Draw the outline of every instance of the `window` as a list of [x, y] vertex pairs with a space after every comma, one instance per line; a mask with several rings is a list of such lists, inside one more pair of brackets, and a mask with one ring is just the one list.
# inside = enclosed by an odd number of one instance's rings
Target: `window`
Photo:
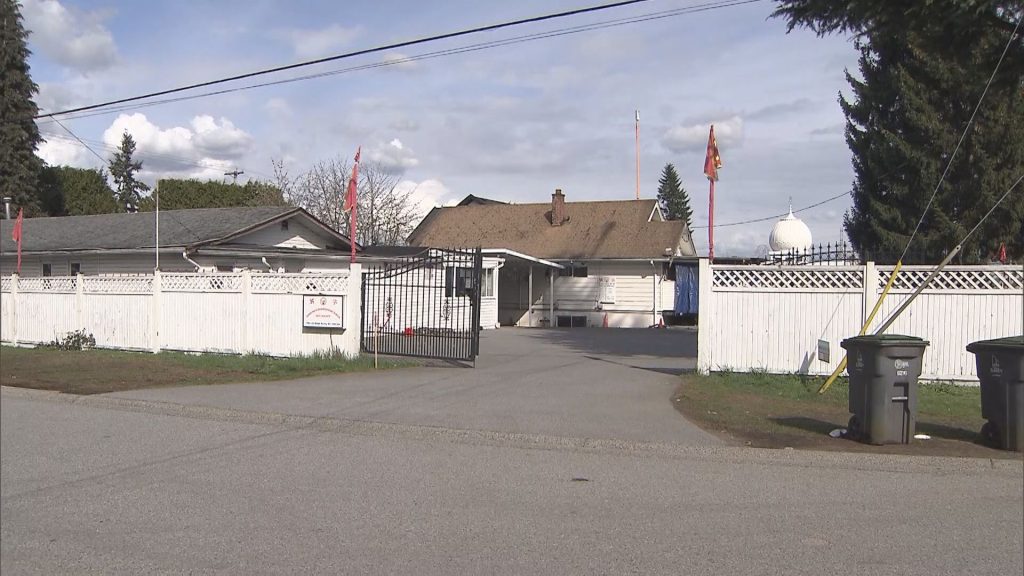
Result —
[[79, 263], [71, 263], [70, 266], [70, 271], [71, 275], [77, 275], [81, 273], [81, 264]]
[[284, 220], [280, 222], [280, 227], [282, 231], [288, 231], [289, 227], [289, 223], [288, 220]]
[[473, 269], [461, 267], [450, 267], [445, 269], [445, 294], [449, 297], [462, 297], [469, 296], [473, 290]]
[[47, 277], [52, 276], [52, 268], [51, 264], [47, 263], [43, 263], [45, 264], [42, 264], [42, 276]]
[[494, 297], [494, 279], [495, 269], [491, 268], [483, 269], [481, 275], [481, 297]]
[[564, 269], [559, 270], [559, 277], [588, 277], [588, 269], [586, 265], [574, 264], [567, 264]]
[[217, 264], [216, 267], [217, 272], [222, 273], [230, 273], [234, 272], [234, 266], [230, 264]]

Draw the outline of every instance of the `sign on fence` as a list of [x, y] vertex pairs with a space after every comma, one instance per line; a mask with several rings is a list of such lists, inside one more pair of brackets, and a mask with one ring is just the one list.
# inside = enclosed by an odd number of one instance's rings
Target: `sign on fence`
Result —
[[328, 296], [306, 295], [303, 302], [303, 326], [310, 328], [335, 328], [344, 329], [344, 296]]
[[830, 342], [827, 340], [823, 340], [819, 339], [817, 343], [817, 357], [819, 361], [826, 363], [830, 363]]

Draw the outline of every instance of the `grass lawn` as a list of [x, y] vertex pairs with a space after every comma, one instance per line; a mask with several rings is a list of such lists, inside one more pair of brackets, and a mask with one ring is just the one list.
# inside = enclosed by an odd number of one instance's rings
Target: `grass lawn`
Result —
[[717, 373], [705, 376], [692, 374], [684, 376], [674, 399], [677, 410], [706, 429], [735, 444], [758, 447], [881, 452], [885, 453], [1010, 458], [1020, 458], [1021, 454], [988, 448], [980, 443], [979, 431], [984, 421], [981, 417], [979, 388], [946, 384], [922, 384], [919, 388], [916, 433], [930, 435], [932, 440], [914, 440], [908, 445], [873, 446], [846, 439], [830, 438], [829, 432], [838, 428], [845, 428], [849, 419], [847, 380], [839, 379], [824, 395], [816, 393], [825, 378], [751, 373]]
[[[21, 348], [0, 346], [0, 384], [76, 394], [94, 394], [155, 387], [289, 379], [322, 374], [373, 370], [373, 357], [361, 357], [354, 359], [332, 356], [319, 356], [299, 358], [275, 358], [263, 356], [240, 356], [211, 354], [197, 355], [172, 352], [151, 353], [104, 350], [63, 351], [50, 348]], [[414, 365], [410, 362], [381, 359], [381, 369]]]

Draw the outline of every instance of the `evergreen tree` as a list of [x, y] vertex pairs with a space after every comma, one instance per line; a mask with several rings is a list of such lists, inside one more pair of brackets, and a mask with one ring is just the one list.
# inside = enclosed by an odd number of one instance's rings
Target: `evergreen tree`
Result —
[[657, 199], [666, 220], [684, 220], [688, 228], [692, 227], [692, 213], [688, 194], [682, 185], [676, 170], [673, 165], [670, 163], [665, 165], [659, 183]]
[[[195, 179], [160, 179], [157, 184], [161, 210], [247, 206], [280, 206], [286, 204], [281, 191], [274, 185], [256, 180], [251, 180], [243, 185], [239, 184], [211, 181], [202, 181]], [[155, 209], [154, 196], [150, 195], [141, 201], [140, 211], [151, 211]]]
[[42, 161], [35, 155], [35, 150], [41, 139], [34, 118], [39, 110], [32, 99], [37, 90], [37, 85], [31, 80], [28, 59], [30, 53], [26, 45], [27, 33], [23, 26], [19, 7], [15, 0], [0, 0], [0, 196], [11, 197], [17, 207], [24, 208], [27, 214], [34, 215], [39, 211], [39, 203], [36, 197]]
[[[948, 0], [920, 15], [921, 3], [861, 0], [838, 7], [825, 0], [784, 0], [776, 14], [789, 18], [790, 26], [807, 26], [821, 33], [843, 31], [855, 34], [860, 52], [860, 78], [847, 74], [853, 98], [839, 100], [847, 120], [847, 138], [854, 162], [853, 206], [845, 218], [846, 232], [855, 248], [876, 260], [899, 258], [924, 212], [922, 224], [910, 247], [910, 261], [936, 262], [952, 249], [1012, 185], [1024, 166], [1024, 45], [1018, 33], [974, 120], [929, 208], [925, 210], [1011, 34], [1015, 18], [1024, 16], [1023, 1]], [[984, 261], [1004, 243], [1011, 258], [1024, 256], [1024, 193], [1012, 193], [963, 246], [960, 262]]]
[[114, 192], [107, 183], [106, 175], [102, 169], [84, 169], [67, 166], [45, 167], [41, 176], [40, 197], [49, 216], [70, 216], [115, 213], [120, 211]]
[[119, 150], [115, 153], [109, 164], [110, 173], [115, 183], [117, 201], [122, 210], [128, 212], [137, 212], [142, 198], [142, 192], [148, 191], [149, 187], [144, 183], [136, 179], [135, 175], [142, 167], [142, 161], [134, 161], [133, 157], [136, 147], [135, 141], [127, 131], [123, 135]]

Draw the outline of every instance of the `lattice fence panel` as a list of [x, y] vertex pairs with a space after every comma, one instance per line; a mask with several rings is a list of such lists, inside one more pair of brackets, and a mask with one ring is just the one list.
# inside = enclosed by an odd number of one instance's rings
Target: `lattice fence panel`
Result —
[[[947, 268], [942, 270], [931, 283], [926, 290], [965, 291], [1021, 291], [1024, 287], [1024, 272], [1018, 267], [997, 267]], [[904, 268], [899, 271], [893, 284], [893, 290], [902, 290], [911, 291], [917, 289], [931, 272], [931, 268]], [[892, 273], [892, 269], [880, 269], [878, 274], [879, 288], [885, 287]]]
[[303, 275], [264, 273], [252, 275], [251, 293], [288, 294], [325, 293], [347, 293], [349, 276], [345, 274], [317, 275]]
[[129, 276], [113, 275], [109, 276], [83, 276], [83, 289], [84, 293], [105, 294], [149, 294], [153, 292], [153, 277], [133, 275]]
[[0, 292], [11, 292], [12, 290], [13, 281], [11, 277], [2, 277], [0, 280]]
[[161, 279], [161, 290], [169, 292], [241, 292], [243, 279], [242, 274], [164, 274]]
[[19, 292], [38, 292], [61, 293], [72, 293], [76, 292], [76, 277], [33, 277], [19, 279]]
[[713, 288], [718, 289], [806, 290], [826, 290], [861, 289], [863, 285], [863, 271], [859, 269], [814, 267], [815, 268], [779, 268], [745, 267], [743, 268], [713, 268]]

